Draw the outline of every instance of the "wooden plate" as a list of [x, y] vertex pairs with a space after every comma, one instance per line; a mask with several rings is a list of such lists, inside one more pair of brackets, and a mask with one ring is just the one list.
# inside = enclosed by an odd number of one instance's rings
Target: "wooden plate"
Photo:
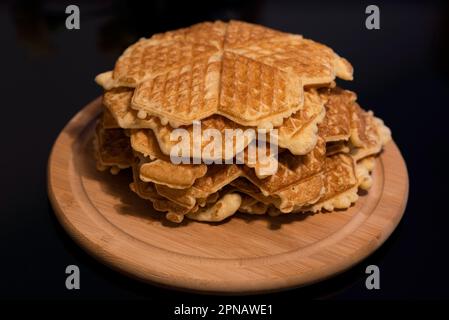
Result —
[[55, 142], [48, 164], [48, 184], [49, 196], [59, 221], [76, 242], [101, 261], [117, 270], [150, 283], [182, 289], [220, 293], [251, 293], [273, 291], [317, 282], [341, 272], [349, 268], [369, 255], [385, 241], [399, 223], [404, 211], [408, 194], [408, 176], [404, 161], [396, 145], [390, 141], [379, 159], [374, 174], [374, 185], [368, 193], [361, 196], [356, 205], [347, 210], [311, 215], [295, 214], [278, 217], [244, 215], [238, 214], [223, 223], [210, 224], [186, 221], [179, 225], [169, 223], [159, 214], [153, 211], [150, 203], [137, 197], [128, 187], [132, 175], [125, 170], [116, 176], [96, 171], [92, 153], [92, 139], [95, 121], [101, 111], [101, 101], [97, 99], [88, 105], [73, 118], [63, 130]]

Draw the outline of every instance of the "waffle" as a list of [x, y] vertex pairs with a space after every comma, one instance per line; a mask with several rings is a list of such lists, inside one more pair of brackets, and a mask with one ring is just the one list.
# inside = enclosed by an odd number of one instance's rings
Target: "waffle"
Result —
[[151, 130], [145, 134], [135, 134], [130, 136], [130, 142], [133, 149], [138, 156], [140, 161], [139, 170], [139, 178], [145, 182], [151, 182], [165, 185], [169, 187], [181, 189], [191, 187], [197, 178], [204, 176], [207, 170], [207, 166], [204, 164], [193, 165], [175, 164], [171, 162], [169, 157], [163, 154], [160, 150], [156, 140]]
[[385, 126], [382, 120], [373, 115], [372, 111], [365, 111], [357, 105], [356, 110], [353, 114], [353, 119], [351, 127], [351, 155], [357, 160], [379, 153], [384, 145], [391, 140], [391, 132], [389, 128]]
[[[300, 37], [280, 35], [281, 36], [271, 36], [270, 39], [265, 39], [246, 42], [239, 41], [231, 44], [229, 50], [235, 53], [274, 67], [284, 70], [288, 70], [300, 76], [303, 85], [308, 86], [314, 86], [327, 84], [333, 82], [336, 76], [346, 80], [352, 80], [352, 67], [346, 59], [340, 57], [328, 47], [308, 39]], [[249, 24], [238, 22], [233, 23], [241, 26], [234, 28], [232, 21], [228, 29], [228, 34], [230, 29], [239, 34], [239, 29], [244, 29]], [[225, 50], [228, 44], [225, 41]]]
[[[140, 179], [147, 182], [152, 182], [165, 185], [177, 189], [183, 189], [191, 186], [196, 179], [205, 175], [207, 168], [206, 164], [202, 163], [198, 164], [174, 164], [169, 156], [162, 153], [159, 147], [156, 139], [152, 131], [145, 131], [139, 130], [130, 134], [130, 143], [136, 155], [140, 160]], [[270, 173], [271, 165], [277, 166], [276, 154], [272, 153], [270, 147], [265, 145], [265, 157], [261, 158], [258, 153], [263, 154], [263, 150], [256, 150], [261, 146], [255, 146], [255, 156], [249, 156], [247, 148], [242, 154], [240, 162], [253, 169], [257, 177], [262, 178], [268, 176], [267, 172]]]
[[366, 191], [370, 189], [372, 185], [373, 181], [371, 175], [372, 172], [375, 166], [375, 158], [374, 156], [370, 156], [365, 158], [364, 158], [357, 162], [356, 173], [357, 173], [358, 185], [361, 190], [365, 190]]
[[[314, 150], [305, 156], [299, 157], [295, 156], [288, 152], [283, 152], [278, 156], [277, 171], [274, 175], [263, 176], [263, 165], [256, 158], [254, 164], [248, 163], [248, 157], [244, 156], [243, 161], [246, 165], [238, 166], [234, 166], [241, 171], [239, 175], [244, 175], [261, 189], [266, 194], [273, 193], [283, 200], [278, 203], [283, 209], [286, 205], [283, 202], [288, 202], [287, 197], [293, 198], [297, 195], [293, 192], [294, 188], [284, 190], [289, 186], [318, 172], [325, 155], [325, 147], [324, 140], [321, 138]], [[171, 162], [168, 156], [164, 155], [159, 148], [153, 133], [149, 131], [145, 133], [139, 131], [135, 134], [131, 134], [131, 144], [134, 150], [150, 160], [148, 161], [142, 160], [140, 166], [140, 180], [148, 182], [152, 182], [176, 189], [185, 189], [193, 185], [196, 179], [205, 176], [206, 165], [202, 164], [198, 165], [189, 164], [183, 165], [176, 165]], [[216, 173], [213, 170], [209, 175]], [[166, 174], [170, 172], [175, 174]]]
[[[367, 190], [371, 187], [372, 181], [370, 174], [373, 168], [374, 162], [374, 158], [367, 158], [356, 164], [355, 160], [350, 155], [341, 153], [326, 157], [322, 174], [323, 184], [323, 191], [318, 201], [311, 205], [301, 206], [296, 206], [292, 212], [306, 212], [332, 211], [336, 209], [344, 209], [349, 208], [352, 204], [358, 200], [358, 189]], [[240, 211], [245, 212], [254, 208], [260, 211], [266, 210], [265, 212], [269, 211], [270, 215], [275, 216], [284, 213], [277, 208], [257, 198], [257, 194], [250, 197], [254, 201], [246, 200], [250, 204], [249, 208], [243, 207]]]
[[264, 179], [259, 179], [254, 172], [254, 171], [244, 167], [242, 169], [246, 178], [259, 188], [263, 195], [267, 196], [271, 196], [275, 198], [274, 205], [284, 212], [291, 212], [295, 206], [301, 206], [318, 200], [322, 191], [322, 181], [320, 174], [325, 156], [325, 145], [321, 138], [315, 148], [309, 154], [300, 157], [294, 156], [287, 152], [280, 154], [278, 159], [279, 165], [276, 173]]
[[[358, 199], [360, 190], [367, 192], [372, 184], [376, 157], [391, 138], [391, 133], [382, 120], [358, 106], [356, 93], [337, 87], [336, 77], [352, 81], [352, 66], [328, 47], [303, 37], [240, 21], [201, 23], [185, 28], [154, 35], [148, 39], [142, 39], [128, 48], [117, 61], [113, 70], [97, 75], [96, 80], [104, 89], [102, 114], [96, 128], [94, 146], [97, 168], [115, 173], [122, 169], [132, 168], [131, 190], [140, 198], [149, 203], [169, 221], [180, 223], [186, 219], [204, 222], [220, 222], [237, 213], [275, 216], [283, 214], [328, 211], [348, 208]], [[260, 134], [272, 129], [270, 138]], [[219, 138], [217, 151], [212, 148]], [[225, 136], [229, 129], [235, 136]]]
[[168, 220], [179, 223], [183, 220], [184, 215], [190, 212], [193, 212], [199, 208], [197, 206], [190, 208], [185, 207], [177, 204], [159, 195], [156, 190], [154, 183], [150, 182], [145, 182], [140, 179], [139, 174], [139, 165], [135, 162], [132, 167], [133, 171], [133, 181], [130, 185], [130, 189], [143, 199], [150, 200], [154, 209], [162, 212], [166, 212], [166, 216]]
[[224, 195], [215, 202], [209, 204], [204, 207], [198, 209], [197, 211], [188, 213], [185, 215], [190, 219], [199, 221], [214, 222], [218, 222], [223, 220], [233, 215], [239, 209], [242, 202], [241, 195], [237, 193], [227, 193]]
[[279, 133], [278, 142], [280, 147], [287, 149], [294, 155], [304, 155], [311, 151], [316, 145], [318, 138], [318, 126], [325, 118], [326, 110], [324, 104], [324, 100], [317, 95], [315, 91], [311, 90], [305, 92], [305, 100], [303, 109], [297, 112], [285, 120], [282, 125], [277, 128]]
[[321, 98], [325, 101], [325, 108], [326, 116], [319, 126], [320, 135], [328, 142], [340, 141], [349, 139], [351, 134], [351, 123], [352, 113], [354, 112], [353, 108], [357, 97], [353, 92], [336, 87], [337, 88], [328, 89], [328, 88], [320, 90]]
[[[340, 136], [340, 141], [333, 139], [326, 144], [325, 139], [320, 135], [314, 149], [304, 156], [296, 156], [287, 151], [280, 152], [278, 162], [279, 168], [275, 175], [261, 178], [257, 175], [255, 168], [247, 165], [175, 165], [171, 163], [169, 157], [162, 152], [152, 130], [132, 130], [129, 138], [122, 129], [104, 129], [101, 125], [104, 121], [105, 115], [96, 130], [102, 136], [115, 132], [116, 136], [126, 140], [132, 147], [139, 164], [134, 166], [137, 172], [131, 189], [143, 198], [150, 200], [156, 210], [165, 212], [168, 219], [175, 222], [181, 222], [185, 216], [191, 219], [201, 221], [221, 221], [231, 215], [236, 211], [247, 212], [253, 209], [256, 214], [268, 213], [272, 215], [291, 212], [331, 210], [335, 208], [346, 208], [356, 201], [358, 188], [368, 190], [372, 182], [370, 174], [373, 168], [373, 157], [369, 157], [369, 152], [374, 152], [387, 141], [389, 131], [372, 113], [364, 111], [352, 99], [352, 113], [349, 114], [351, 134], [346, 142], [346, 136]], [[234, 187], [233, 196], [225, 197], [240, 203], [239, 207], [226, 205], [222, 200], [218, 206], [213, 205], [219, 202], [218, 193], [228, 185]], [[324, 125], [331, 123], [335, 126], [336, 112], [327, 112], [319, 133], [330, 132]], [[330, 110], [339, 104], [326, 104], [326, 109]], [[129, 166], [132, 157], [128, 157], [123, 167]], [[104, 139], [97, 139], [102, 142], [100, 146], [105, 146]], [[120, 163], [109, 161], [110, 166]], [[224, 206], [232, 209], [217, 209]], [[334, 121], [326, 117], [335, 117]], [[336, 183], [338, 176], [340, 180]]]
[[352, 80], [352, 68], [349, 63], [325, 46], [298, 36], [247, 23], [236, 21], [225, 23], [219, 21], [214, 23], [203, 23], [187, 28], [141, 40], [127, 49], [118, 60], [113, 71], [98, 75], [96, 81], [106, 89], [117, 87], [127, 87], [136, 88], [133, 93], [131, 107], [139, 111], [138, 116], [143, 119], [150, 115], [159, 117], [163, 123], [169, 122], [173, 127], [191, 124], [193, 121], [203, 119], [215, 114], [220, 114], [241, 125], [269, 128], [282, 124], [283, 120], [302, 108], [304, 99], [303, 88], [306, 84], [317, 86], [332, 83], [337, 76], [347, 80]]
[[112, 174], [117, 174], [122, 169], [130, 167], [134, 159], [133, 153], [129, 143], [129, 137], [126, 136], [123, 130], [119, 128], [105, 129], [103, 125], [103, 120], [101, 120], [96, 124], [94, 144], [94, 153], [96, 161], [97, 170], [103, 171], [109, 169]]
[[356, 172], [356, 167], [354, 159], [350, 156], [346, 154], [337, 154], [326, 158], [323, 171], [324, 181], [324, 192], [319, 200], [314, 204], [301, 210], [302, 211], [310, 211], [315, 212], [323, 210], [331, 211], [335, 209], [345, 209], [358, 199], [358, 182]]
[[[305, 101], [303, 109], [295, 113], [290, 117], [280, 126], [276, 128], [278, 131], [276, 138], [280, 147], [290, 150], [293, 154], [300, 155], [308, 153], [315, 145], [317, 140], [318, 125], [324, 118], [325, 113], [324, 102], [315, 90], [309, 90], [305, 92]], [[105, 113], [112, 115], [120, 127], [130, 129], [140, 128], [142, 132], [136, 131], [132, 131], [131, 135], [142, 135], [147, 132], [141, 128], [152, 130], [156, 137], [162, 152], [167, 155], [170, 155], [173, 147], [178, 143], [170, 139], [174, 129], [168, 124], [163, 125], [159, 118], [152, 116], [142, 119], [138, 118], [137, 111], [131, 108], [130, 104], [133, 90], [129, 88], [121, 88], [115, 88], [105, 92], [103, 98], [103, 102], [107, 109]], [[257, 128], [253, 128], [255, 131], [244, 131], [250, 127], [242, 126], [220, 115], [214, 115], [201, 121], [201, 129], [205, 131], [212, 128], [217, 129], [223, 134], [226, 129], [240, 130], [249, 133], [245, 135], [245, 140], [239, 145], [235, 145], [230, 149], [226, 149], [225, 140], [222, 138], [222, 150], [220, 154], [213, 157], [203, 153], [204, 148], [209, 144], [209, 139], [203, 139], [201, 135], [201, 153], [204, 160], [213, 160], [218, 157], [224, 159], [232, 158], [238, 153], [242, 151], [252, 141], [257, 138]], [[182, 127], [187, 130], [190, 136], [190, 154], [193, 154], [193, 126]]]

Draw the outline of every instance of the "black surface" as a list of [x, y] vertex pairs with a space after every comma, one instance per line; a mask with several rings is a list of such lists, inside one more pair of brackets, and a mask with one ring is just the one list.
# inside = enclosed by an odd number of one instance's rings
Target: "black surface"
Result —
[[[149, 299], [148, 305], [170, 313], [173, 305], [184, 303], [195, 304], [233, 302], [246, 303], [255, 302], [293, 308], [288, 302], [309, 299], [416, 299], [449, 298], [448, 250], [449, 216], [446, 201], [448, 197], [447, 151], [448, 145], [449, 52], [448, 48], [449, 10], [443, 3], [394, 1], [377, 3], [381, 10], [381, 30], [368, 31], [364, 24], [366, 3], [354, 2], [312, 1], [307, 3], [278, 1], [252, 1], [242, 4], [236, 1], [213, 1], [193, 14], [192, 9], [200, 7], [189, 2], [161, 1], [151, 4], [144, 2], [125, 3], [109, 1], [98, 2], [78, 1], [81, 11], [81, 29], [68, 31], [64, 27], [66, 3], [58, 1], [40, 2], [0, 2], [1, 70], [2, 135], [0, 225], [0, 298], [61, 299], [109, 298], [120, 299]], [[111, 69], [121, 50], [141, 36], [217, 18], [226, 19], [237, 18], [304, 35], [329, 45], [355, 66], [355, 80], [351, 83], [340, 82], [344, 87], [357, 91], [361, 105], [376, 112], [391, 129], [407, 163], [410, 177], [410, 195], [405, 215], [399, 227], [380, 250], [356, 267], [333, 279], [306, 288], [255, 297], [224, 298], [216, 296], [208, 297], [157, 288], [127, 278], [98, 263], [75, 245], [57, 223], [46, 194], [46, 162], [54, 139], [69, 119], [83, 106], [102, 92], [92, 81], [97, 73]], [[365, 287], [365, 267], [369, 264], [379, 265], [381, 272], [381, 290], [368, 291]], [[81, 290], [68, 291], [65, 287], [65, 266], [75, 264], [81, 268]]]

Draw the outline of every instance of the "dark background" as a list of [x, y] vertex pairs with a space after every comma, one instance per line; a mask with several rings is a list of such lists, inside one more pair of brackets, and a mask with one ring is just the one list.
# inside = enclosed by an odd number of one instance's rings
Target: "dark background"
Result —
[[[449, 125], [448, 119], [449, 77], [449, 7], [442, 2], [375, 1], [371, 3], [324, 1], [229, 1], [198, 3], [191, 1], [124, 2], [112, 1], [91, 2], [87, 1], [26, 1], [0, 3], [0, 35], [1, 127], [2, 135], [0, 223], [0, 298], [7, 299], [105, 299], [148, 299], [150, 308], [172, 312], [171, 306], [182, 303], [200, 304], [229, 302], [250, 303], [270, 303], [283, 308], [297, 308], [291, 301], [299, 302], [308, 299], [428, 299], [449, 298], [448, 238], [449, 226], [447, 157]], [[310, 287], [262, 296], [236, 298], [187, 294], [142, 284], [112, 271], [97, 262], [76, 246], [57, 223], [46, 193], [46, 164], [52, 144], [61, 129], [80, 108], [100, 94], [101, 90], [93, 81], [95, 74], [110, 69], [122, 50], [140, 37], [206, 20], [233, 18], [254, 22], [305, 36], [328, 45], [351, 62], [356, 70], [353, 83], [339, 83], [358, 93], [360, 104], [365, 108], [374, 110], [390, 127], [407, 163], [410, 177], [410, 195], [404, 218], [390, 239], [372, 256], [353, 269], [332, 279]], [[65, 30], [65, 6], [76, 3], [81, 8], [81, 30]], [[79, 265], [81, 272], [81, 290], [68, 291], [65, 287], [65, 267], [71, 264]], [[370, 291], [365, 288], [365, 267], [369, 264], [379, 265], [381, 272], [381, 289]], [[365, 28], [365, 7], [370, 4], [379, 5], [381, 13], [381, 29], [370, 31]]]

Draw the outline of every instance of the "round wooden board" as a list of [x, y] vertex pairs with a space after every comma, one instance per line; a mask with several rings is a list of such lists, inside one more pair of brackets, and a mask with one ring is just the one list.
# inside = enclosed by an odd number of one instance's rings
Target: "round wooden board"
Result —
[[375, 166], [373, 186], [351, 209], [313, 215], [295, 214], [276, 217], [237, 214], [225, 222], [212, 224], [186, 221], [179, 225], [167, 222], [161, 214], [153, 211], [151, 204], [135, 195], [128, 186], [132, 178], [127, 169], [116, 176], [96, 170], [92, 152], [92, 139], [95, 123], [101, 109], [101, 101], [97, 99], [88, 105], [73, 118], [63, 130], [55, 142], [48, 164], [48, 184], [49, 196], [59, 221], [76, 242], [101, 261], [113, 268], [144, 281], [174, 288], [205, 292], [242, 294], [273, 291], [310, 284], [324, 279], [346, 270], [369, 255], [385, 241], [399, 223], [404, 211], [408, 194], [408, 177], [405, 163], [396, 145], [391, 141], [387, 146]]

